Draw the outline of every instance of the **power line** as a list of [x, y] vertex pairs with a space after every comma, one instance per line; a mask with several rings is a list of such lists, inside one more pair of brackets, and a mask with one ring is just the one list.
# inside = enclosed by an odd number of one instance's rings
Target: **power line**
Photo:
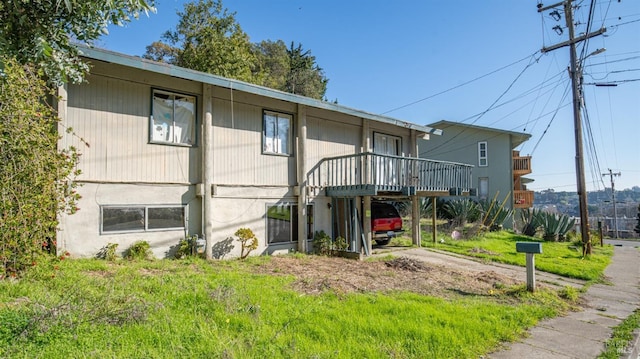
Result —
[[536, 51], [536, 52], [512, 63], [475, 78], [458, 85], [450, 88], [428, 96], [423, 98], [401, 106], [392, 109], [381, 113], [386, 114], [408, 107], [427, 100], [446, 93], [479, 80], [512, 66], [532, 57], [540, 51]]

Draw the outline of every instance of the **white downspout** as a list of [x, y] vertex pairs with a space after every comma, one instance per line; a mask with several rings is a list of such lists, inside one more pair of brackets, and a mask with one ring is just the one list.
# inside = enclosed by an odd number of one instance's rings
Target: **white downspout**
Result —
[[308, 245], [307, 240], [308, 236], [307, 229], [307, 181], [306, 177], [307, 173], [306, 162], [307, 123], [306, 112], [306, 108], [303, 104], [298, 104], [297, 115], [297, 140], [298, 146], [296, 155], [297, 157], [297, 172], [298, 194], [298, 251], [302, 253], [307, 253], [308, 249]]
[[212, 86], [207, 84], [203, 84], [203, 100], [202, 147], [202, 177], [203, 189], [202, 193], [203, 209], [202, 214], [203, 234], [206, 241], [205, 250], [205, 255], [206, 259], [212, 259], [213, 233], [213, 226], [212, 222], [213, 210], [212, 196], [213, 178], [213, 137], [212, 94]]

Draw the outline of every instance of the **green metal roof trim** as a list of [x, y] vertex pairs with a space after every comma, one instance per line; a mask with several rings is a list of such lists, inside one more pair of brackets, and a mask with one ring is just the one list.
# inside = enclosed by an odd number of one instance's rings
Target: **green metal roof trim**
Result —
[[284, 92], [232, 79], [166, 64], [153, 61], [134, 56], [127, 55], [107, 50], [94, 48], [78, 45], [83, 57], [90, 59], [112, 63], [137, 69], [158, 73], [175, 77], [204, 83], [272, 98], [313, 107], [342, 113], [375, 121], [390, 124], [409, 129], [414, 129], [422, 133], [438, 135], [442, 135], [442, 130], [403, 121], [394, 118], [378, 115], [323, 101]]

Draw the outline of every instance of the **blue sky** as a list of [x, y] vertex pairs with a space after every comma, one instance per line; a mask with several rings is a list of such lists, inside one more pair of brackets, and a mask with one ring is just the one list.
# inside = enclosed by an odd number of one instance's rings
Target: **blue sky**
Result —
[[[531, 134], [531, 139], [520, 147], [521, 155], [533, 155], [532, 190], [576, 191], [574, 129], [570, 93], [563, 101], [563, 95], [570, 82], [567, 71], [569, 60], [568, 46], [542, 55], [539, 49], [567, 40], [564, 16], [558, 23], [548, 13], [538, 14], [535, 0], [517, 0], [455, 1], [435, 0], [365, 1], [253, 0], [235, 1], [227, 0], [223, 5], [236, 15], [237, 21], [253, 43], [268, 39], [299, 43], [313, 54], [329, 80], [326, 98], [342, 105], [423, 125], [446, 120]], [[606, 47], [606, 52], [588, 57], [584, 63], [584, 91], [588, 117], [585, 127], [585, 170], [588, 191], [610, 187], [609, 177], [601, 176], [610, 169], [623, 175], [615, 178], [617, 190], [640, 185], [640, 0], [597, 0], [594, 9], [592, 32], [604, 26], [607, 32], [588, 41], [585, 54]], [[176, 11], [183, 10], [183, 0], [157, 0], [157, 14], [144, 15], [123, 27], [110, 26], [108, 35], [96, 42], [96, 46], [131, 55], [143, 55], [146, 47], [177, 24]], [[577, 33], [585, 32], [590, 1], [574, 1]], [[594, 86], [617, 80], [618, 87]], [[558, 25], [563, 28], [561, 36], [553, 28]]]

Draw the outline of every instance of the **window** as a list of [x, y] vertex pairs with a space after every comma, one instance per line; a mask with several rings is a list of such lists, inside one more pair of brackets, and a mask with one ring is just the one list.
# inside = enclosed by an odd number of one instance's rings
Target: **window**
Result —
[[190, 146], [195, 144], [196, 128], [196, 97], [157, 90], [153, 90], [152, 109], [152, 117], [150, 123], [150, 141], [153, 143], [184, 145]]
[[101, 233], [115, 233], [152, 231], [174, 229], [185, 229], [185, 206], [101, 206]]
[[[275, 244], [297, 242], [298, 234], [298, 205], [291, 203], [282, 203], [274, 205], [267, 205], [267, 244]], [[313, 235], [313, 205], [307, 205], [307, 239], [311, 239]]]
[[482, 167], [488, 166], [488, 157], [487, 142], [485, 141], [483, 142], [478, 142], [478, 159], [479, 159], [478, 164], [481, 168]]
[[292, 116], [290, 115], [268, 111], [264, 111], [263, 116], [263, 153], [271, 154], [288, 155], [292, 155], [291, 146], [291, 137]]

